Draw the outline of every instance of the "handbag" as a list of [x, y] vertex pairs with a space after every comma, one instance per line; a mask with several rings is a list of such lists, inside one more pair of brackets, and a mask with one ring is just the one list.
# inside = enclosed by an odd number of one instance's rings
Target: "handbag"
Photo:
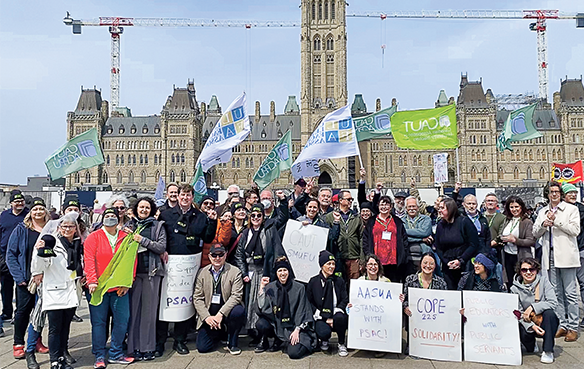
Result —
[[[542, 321], [543, 323], [543, 318], [542, 314], [536, 314], [532, 311], [530, 315], [530, 318], [533, 323], [541, 327]], [[540, 285], [539, 282], [535, 290], [535, 302], [539, 302], [540, 300]]]

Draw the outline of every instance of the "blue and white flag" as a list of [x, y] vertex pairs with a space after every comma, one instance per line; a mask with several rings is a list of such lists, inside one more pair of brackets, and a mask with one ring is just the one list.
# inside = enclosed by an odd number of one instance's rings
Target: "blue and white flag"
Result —
[[293, 164], [293, 167], [300, 163], [312, 160], [342, 158], [351, 156], [360, 155], [354, 124], [351, 115], [351, 111], [350, 104], [326, 115], [322, 121], [312, 134], [301, 152]]
[[165, 186], [165, 182], [162, 176], [160, 176], [159, 179], [154, 196], [155, 200], [165, 199], [164, 198]]
[[201, 164], [204, 172], [206, 172], [215, 165], [227, 162], [231, 160], [231, 149], [238, 145], [247, 138], [250, 132], [249, 118], [245, 106], [245, 92], [229, 105], [226, 112], [221, 117], [213, 129], [197, 161], [197, 165]]

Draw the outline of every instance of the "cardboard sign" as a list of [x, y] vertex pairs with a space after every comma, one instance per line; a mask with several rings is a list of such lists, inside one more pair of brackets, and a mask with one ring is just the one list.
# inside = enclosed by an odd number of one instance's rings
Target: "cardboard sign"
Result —
[[159, 317], [161, 321], [174, 322], [183, 322], [195, 315], [195, 309], [193, 303], [193, 294], [196, 276], [201, 264], [201, 259], [202, 253], [191, 255], [168, 255], [168, 264], [165, 265], [166, 273], [162, 281], [162, 285], [159, 312]]
[[518, 298], [517, 294], [476, 291], [463, 291], [463, 304], [467, 320], [464, 326], [464, 335], [465, 343], [464, 348], [465, 360], [485, 363], [507, 365], [521, 365], [522, 359], [518, 320], [513, 312], [518, 306]]
[[349, 299], [352, 306], [349, 310], [348, 348], [400, 353], [402, 350], [402, 304], [398, 298], [402, 291], [402, 284], [385, 282], [362, 280], [351, 280]]
[[412, 315], [409, 319], [409, 351], [410, 355], [428, 359], [462, 362], [462, 342], [461, 335], [462, 329], [461, 325], [462, 319], [460, 314], [461, 302], [461, 292], [415, 288], [408, 288], [408, 302]]
[[301, 222], [293, 220], [288, 220], [282, 243], [290, 263], [295, 275], [295, 279], [302, 282], [308, 282], [310, 278], [318, 274], [320, 270], [318, 262], [318, 256], [320, 252], [326, 248], [329, 229], [312, 225], [303, 226]]

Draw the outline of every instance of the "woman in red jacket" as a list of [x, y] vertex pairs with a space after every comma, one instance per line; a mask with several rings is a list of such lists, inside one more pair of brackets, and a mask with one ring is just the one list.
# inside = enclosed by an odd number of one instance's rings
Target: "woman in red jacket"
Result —
[[[94, 369], [106, 368], [105, 356], [107, 335], [106, 334], [106, 325], [108, 313], [111, 309], [113, 317], [113, 326], [111, 334], [111, 343], [109, 351], [109, 363], [124, 364], [130, 364], [135, 359], [124, 355], [122, 344], [127, 331], [130, 313], [128, 288], [124, 287], [109, 289], [103, 296], [101, 304], [97, 306], [89, 304], [92, 329], [92, 351], [95, 356]], [[103, 273], [127, 234], [123, 231], [116, 228], [120, 219], [116, 208], [107, 208], [103, 214], [103, 227], [90, 234], [84, 244], [85, 271], [89, 292], [93, 294], [98, 286], [98, 279]]]

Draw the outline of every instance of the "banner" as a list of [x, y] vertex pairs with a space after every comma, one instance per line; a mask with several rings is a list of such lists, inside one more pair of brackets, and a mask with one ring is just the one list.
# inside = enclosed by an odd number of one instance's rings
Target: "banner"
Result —
[[320, 269], [318, 261], [319, 252], [325, 249], [327, 243], [329, 229], [313, 225], [303, 226], [301, 222], [293, 220], [288, 220], [286, 226], [283, 238], [282, 243], [295, 275], [296, 280], [307, 283], [311, 278], [319, 273]]
[[361, 141], [386, 135], [391, 133], [391, 117], [397, 110], [397, 105], [395, 105], [364, 117], [356, 118], [353, 119], [357, 138], [357, 141]]
[[434, 171], [434, 183], [443, 183], [448, 182], [448, 165], [447, 161], [448, 153], [442, 153], [433, 155]]
[[52, 154], [49, 158], [45, 160], [45, 165], [52, 180], [58, 179], [75, 172], [85, 169], [91, 168], [104, 163], [104, 158], [100, 147], [97, 130], [94, 128], [91, 129], [79, 135], [74, 137]]
[[202, 167], [200, 163], [197, 164], [197, 169], [191, 183], [193, 187], [194, 197], [193, 202], [198, 203], [207, 193], [207, 189], [205, 177]]
[[291, 168], [291, 172], [295, 181], [301, 178], [307, 178], [320, 176], [320, 169], [318, 160], [310, 160], [304, 162], [298, 163], [294, 163]]
[[463, 291], [463, 304], [467, 320], [464, 326], [464, 349], [465, 361], [469, 361], [505, 365], [522, 365], [522, 360], [521, 344], [519, 334], [519, 322], [513, 312], [518, 306], [518, 298], [517, 294], [479, 291]]
[[292, 152], [291, 133], [289, 129], [276, 144], [265, 159], [254, 175], [253, 180], [259, 187], [262, 190], [279, 177], [281, 171], [290, 169], [292, 165]]
[[309, 138], [293, 165], [311, 160], [326, 159], [342, 158], [351, 156], [360, 155], [358, 144], [352, 119], [350, 105], [348, 105], [326, 115], [322, 121]]
[[461, 303], [461, 291], [454, 291], [434, 290], [418, 288], [408, 288], [408, 302], [412, 315], [409, 319], [409, 354], [415, 356], [431, 360], [462, 361], [461, 317], [460, 313]]
[[352, 305], [349, 311], [348, 343], [347, 348], [402, 353], [402, 304], [398, 298], [402, 291], [402, 284], [367, 280], [351, 280], [350, 286], [349, 301]]
[[202, 253], [191, 255], [169, 255], [166, 267], [166, 274], [162, 281], [161, 297], [160, 298], [159, 317], [161, 321], [174, 322], [181, 322], [190, 318], [195, 315], [195, 309], [193, 303], [193, 295], [196, 276], [201, 264], [201, 259]]
[[552, 171], [552, 179], [562, 183], [571, 183], [573, 184], [582, 182], [584, 178], [582, 161], [581, 160], [574, 163], [566, 164], [553, 163], [551, 173]]
[[398, 147], [404, 149], [428, 150], [447, 149], [453, 149], [458, 147], [458, 143], [456, 117], [456, 106], [453, 104], [447, 106], [433, 109], [429, 109], [409, 111], [400, 111], [395, 113], [391, 118], [391, 131]]
[[197, 161], [197, 165], [201, 164], [204, 172], [206, 172], [215, 165], [231, 161], [232, 149], [248, 137], [250, 130], [250, 124], [246, 109], [246, 96], [243, 92], [236, 100], [232, 102], [213, 129], [202, 150]]
[[540, 137], [543, 135], [538, 131], [537, 131], [533, 125], [533, 116], [537, 103], [535, 103], [528, 106], [510, 112], [504, 124], [503, 129], [497, 140], [497, 147], [499, 151], [512, 150], [511, 142], [518, 141], [522, 141]]

